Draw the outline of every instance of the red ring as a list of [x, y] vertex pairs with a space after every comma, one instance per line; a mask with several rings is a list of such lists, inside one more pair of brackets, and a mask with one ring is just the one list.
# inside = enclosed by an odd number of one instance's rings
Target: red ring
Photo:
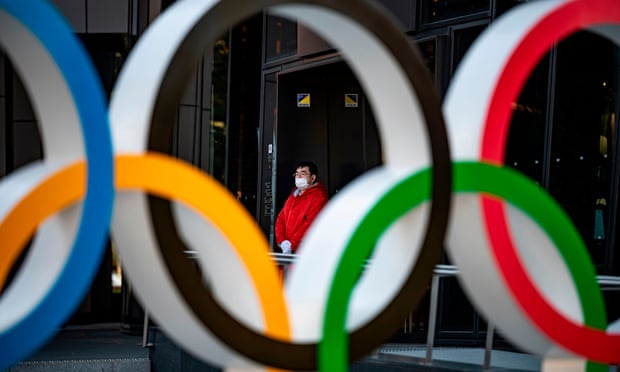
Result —
[[[573, 0], [559, 6], [548, 14], [529, 30], [514, 50], [503, 70], [490, 103], [482, 139], [481, 160], [503, 165], [506, 141], [511, 117], [511, 103], [515, 101], [525, 82], [538, 62], [554, 43], [581, 29], [604, 24], [615, 24], [620, 28], [620, 3], [616, 0]], [[482, 201], [486, 230], [491, 243], [494, 258], [512, 295], [533, 323], [545, 334], [564, 348], [591, 360], [614, 364], [620, 364], [620, 334], [612, 334], [576, 323], [555, 309], [533, 283], [518, 255], [507, 224], [505, 206], [502, 202], [483, 196]], [[490, 229], [489, 221], [493, 221], [494, 228]]]

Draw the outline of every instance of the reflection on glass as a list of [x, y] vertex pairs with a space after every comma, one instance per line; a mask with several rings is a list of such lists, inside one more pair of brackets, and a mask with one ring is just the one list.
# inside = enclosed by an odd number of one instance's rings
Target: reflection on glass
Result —
[[544, 154], [545, 138], [545, 127], [547, 112], [549, 68], [549, 58], [547, 55], [537, 66], [526, 83], [517, 101], [513, 105], [513, 112], [506, 147], [505, 164], [521, 172], [539, 184], [543, 184], [543, 167], [546, 163]]
[[297, 23], [284, 18], [268, 15], [267, 18], [267, 28], [265, 44], [266, 51], [265, 49], [266, 62], [293, 55], [295, 55], [297, 51]]
[[211, 106], [210, 142], [209, 146], [210, 156], [209, 172], [215, 178], [223, 184], [225, 179], [226, 135], [226, 118], [227, 98], [228, 76], [228, 60], [229, 50], [227, 41], [229, 35], [225, 35], [214, 43], [213, 60]]
[[112, 254], [112, 266], [111, 275], [112, 293], [121, 293], [123, 274], [119, 256], [118, 255], [114, 243], [112, 242], [111, 250]]

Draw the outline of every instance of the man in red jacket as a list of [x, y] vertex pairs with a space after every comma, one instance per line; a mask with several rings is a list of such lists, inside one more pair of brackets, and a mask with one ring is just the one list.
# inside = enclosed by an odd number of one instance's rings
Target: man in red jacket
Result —
[[295, 174], [295, 186], [286, 201], [276, 220], [275, 231], [277, 244], [282, 249], [282, 253], [294, 253], [297, 249], [306, 231], [315, 218], [328, 200], [328, 194], [326, 188], [317, 180], [318, 166], [311, 161], [303, 161], [298, 164]]

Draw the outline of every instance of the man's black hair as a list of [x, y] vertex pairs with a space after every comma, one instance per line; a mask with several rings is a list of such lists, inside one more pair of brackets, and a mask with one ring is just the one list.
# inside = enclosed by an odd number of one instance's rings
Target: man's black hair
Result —
[[297, 166], [297, 168], [309, 167], [310, 175], [317, 175], [318, 177], [318, 168], [316, 164], [314, 162], [310, 161], [300, 161]]

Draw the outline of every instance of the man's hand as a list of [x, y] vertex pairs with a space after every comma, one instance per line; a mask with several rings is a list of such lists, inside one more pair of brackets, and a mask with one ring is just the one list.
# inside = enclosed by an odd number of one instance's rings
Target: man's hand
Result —
[[291, 243], [289, 240], [285, 240], [280, 243], [280, 248], [282, 249], [282, 253], [287, 254], [291, 254], [292, 252]]

